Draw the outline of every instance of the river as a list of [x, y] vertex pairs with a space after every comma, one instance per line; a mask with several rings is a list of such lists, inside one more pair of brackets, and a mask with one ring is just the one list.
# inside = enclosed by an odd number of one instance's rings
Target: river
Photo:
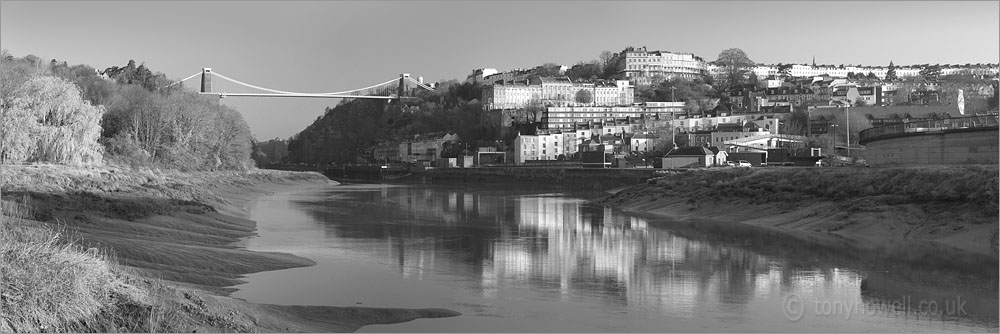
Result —
[[947, 269], [939, 263], [908, 262], [901, 264], [873, 259], [834, 242], [818, 246], [803, 238], [743, 224], [675, 221], [665, 218], [624, 212], [591, 203], [603, 193], [513, 186], [481, 189], [449, 186], [411, 185], [341, 185], [326, 189], [275, 194], [250, 202], [250, 218], [258, 222], [259, 235], [240, 244], [251, 250], [291, 253], [317, 261], [317, 266], [250, 274], [231, 296], [254, 302], [275, 304], [423, 308], [444, 308], [462, 312], [463, 316], [363, 327], [360, 332], [795, 332], [885, 332], [998, 331], [997, 262]]

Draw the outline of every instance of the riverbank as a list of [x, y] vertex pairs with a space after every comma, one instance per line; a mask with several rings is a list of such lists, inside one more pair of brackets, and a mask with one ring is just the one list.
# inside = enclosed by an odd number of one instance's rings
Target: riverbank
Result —
[[605, 198], [599, 202], [627, 210], [644, 212], [686, 220], [712, 220], [762, 226], [800, 235], [833, 235], [861, 241], [874, 247], [884, 247], [911, 242], [924, 242], [997, 258], [998, 246], [998, 166], [971, 166], [967, 167], [872, 168], [738, 168], [678, 172], [650, 180], [647, 184], [626, 188]]
[[536, 185], [543, 186], [556, 186], [571, 189], [600, 190], [643, 183], [663, 171], [650, 168], [630, 169], [608, 168], [580, 168], [524, 166], [506, 167], [444, 168], [429, 169], [419, 172], [406, 174], [402, 177], [384, 180], [385, 182], [402, 183], [460, 184], [482, 186], [491, 186], [517, 184], [528, 186]]
[[[313, 261], [288, 254], [252, 252], [232, 246], [235, 241], [255, 235], [255, 222], [246, 219], [245, 203], [258, 196], [280, 191], [328, 186], [335, 183], [317, 173], [272, 171], [183, 173], [103, 167], [97, 168], [40, 165], [34, 166], [5, 166], [0, 173], [4, 210], [5, 240], [4, 256], [8, 266], [4, 266], [4, 310], [23, 310], [4, 315], [2, 331], [152, 331], [185, 332], [195, 331], [353, 331], [365, 325], [402, 322], [419, 318], [455, 316], [456, 312], [434, 309], [421, 310], [268, 305], [254, 304], [225, 296], [244, 274], [313, 265]], [[40, 289], [22, 292], [47, 277], [39, 272], [62, 273], [67, 261], [56, 261], [67, 256], [79, 257], [92, 266], [69, 265], [79, 269], [78, 274], [48, 279], [52, 285], [68, 285], [82, 305], [76, 313], [59, 308], [64, 302]]]

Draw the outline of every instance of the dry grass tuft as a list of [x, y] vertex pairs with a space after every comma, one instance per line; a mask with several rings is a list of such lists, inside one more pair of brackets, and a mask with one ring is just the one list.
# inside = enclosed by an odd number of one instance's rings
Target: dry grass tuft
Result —
[[46, 224], [22, 218], [32, 216], [30, 203], [26, 197], [23, 203], [3, 202], [3, 213], [0, 217], [0, 295], [0, 332], [145, 332], [170, 329], [168, 310], [153, 306], [157, 287], [163, 285], [159, 282], [140, 278], [128, 269], [113, 264], [107, 255], [94, 248], [85, 249], [62, 238], [63, 233]]

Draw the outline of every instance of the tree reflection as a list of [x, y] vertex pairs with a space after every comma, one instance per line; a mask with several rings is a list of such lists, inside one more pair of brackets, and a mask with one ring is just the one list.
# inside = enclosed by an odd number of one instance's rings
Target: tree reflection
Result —
[[[307, 212], [324, 224], [328, 239], [362, 240], [386, 245], [375, 250], [404, 276], [421, 275], [427, 271], [477, 278], [477, 292], [488, 298], [494, 298], [505, 287], [527, 286], [540, 295], [562, 298], [568, 295], [598, 296], [606, 305], [651, 307], [675, 316], [692, 316], [708, 303], [734, 314], [745, 314], [756, 298], [774, 299], [793, 291], [817, 298], [861, 298], [861, 281], [872, 268], [909, 268], [905, 275], [919, 275], [925, 266], [937, 271], [942, 267], [934, 257], [900, 260], [896, 251], [864, 252], [856, 245], [841, 239], [794, 236], [766, 229], [732, 223], [680, 222], [636, 216], [560, 194], [538, 194], [514, 190], [480, 190], [415, 186], [353, 192], [320, 203], [298, 203]], [[977, 275], [990, 276], [989, 269], [996, 273], [996, 260], [964, 259], [969, 265], [950, 263], [959, 273], [978, 268]], [[991, 295], [995, 310], [996, 292]], [[943, 280], [953, 276], [933, 276]]]

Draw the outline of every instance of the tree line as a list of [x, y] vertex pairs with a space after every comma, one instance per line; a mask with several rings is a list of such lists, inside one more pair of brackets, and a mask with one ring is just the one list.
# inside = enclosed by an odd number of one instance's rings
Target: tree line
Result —
[[179, 85], [167, 88], [169, 82], [163, 73], [154, 73], [143, 64], [137, 65], [132, 59], [123, 67], [112, 67], [99, 71], [87, 65], [72, 65], [54, 60], [46, 62], [32, 55], [17, 59], [4, 50], [0, 62], [3, 135], [0, 156], [1, 163], [36, 163], [102, 164], [108, 162], [123, 165], [157, 167], [186, 170], [246, 169], [252, 167], [250, 130], [237, 110], [219, 104], [217, 99], [186, 91]]
[[491, 146], [501, 139], [499, 129], [486, 121], [487, 115], [481, 103], [482, 87], [476, 83], [450, 80], [439, 83], [437, 90], [418, 92], [415, 97], [390, 102], [365, 99], [342, 100], [338, 105], [326, 108], [324, 115], [319, 117], [305, 129], [290, 138], [287, 147], [288, 155], [285, 162], [296, 163], [350, 163], [364, 156], [366, 150], [381, 143], [395, 143], [410, 139], [415, 135], [431, 133], [456, 133], [462, 141], [441, 154], [446, 157], [470, 153], [466, 151], [479, 146]]

